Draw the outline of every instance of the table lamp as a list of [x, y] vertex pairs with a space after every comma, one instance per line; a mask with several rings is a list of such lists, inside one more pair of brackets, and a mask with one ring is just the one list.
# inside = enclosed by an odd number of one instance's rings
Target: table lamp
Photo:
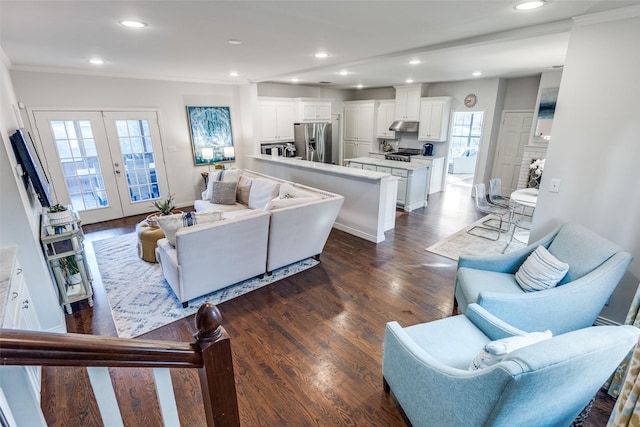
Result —
[[214, 157], [214, 152], [213, 148], [209, 147], [205, 148], [202, 148], [201, 156], [203, 160], [206, 160], [208, 164], [209, 170], [210, 172], [210, 163], [211, 161]]
[[234, 147], [224, 147], [223, 149], [224, 157], [227, 159], [234, 159], [235, 157], [235, 152]]

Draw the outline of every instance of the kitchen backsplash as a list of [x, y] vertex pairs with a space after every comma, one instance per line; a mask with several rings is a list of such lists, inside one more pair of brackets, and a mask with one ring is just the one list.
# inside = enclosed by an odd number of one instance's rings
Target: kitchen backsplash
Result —
[[[395, 150], [399, 147], [405, 148], [422, 149], [425, 142], [423, 141], [418, 141], [417, 137], [418, 133], [408, 132], [396, 132], [397, 140], [386, 140]], [[431, 142], [434, 146], [433, 155], [435, 157], [446, 157], [448, 144], [445, 142]], [[380, 143], [384, 140], [381, 139], [377, 139]]]

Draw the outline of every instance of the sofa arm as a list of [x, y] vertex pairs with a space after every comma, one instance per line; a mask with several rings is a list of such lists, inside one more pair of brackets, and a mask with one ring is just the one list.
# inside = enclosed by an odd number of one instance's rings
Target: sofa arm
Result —
[[465, 314], [469, 320], [488, 337], [492, 340], [496, 340], [513, 336], [526, 334], [526, 332], [520, 329], [516, 328], [489, 312], [484, 308], [476, 303], [468, 304]]

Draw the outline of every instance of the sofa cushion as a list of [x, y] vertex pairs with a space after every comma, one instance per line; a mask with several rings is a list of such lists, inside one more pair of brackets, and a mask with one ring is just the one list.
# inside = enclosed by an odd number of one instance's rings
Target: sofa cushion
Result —
[[232, 205], [214, 204], [207, 200], [194, 200], [194, 208], [196, 212], [209, 211], [215, 211], [217, 210], [227, 212], [238, 210], [246, 209], [248, 207], [237, 202]]
[[242, 175], [239, 178], [237, 187], [236, 196], [237, 201], [245, 206], [249, 206], [249, 195], [251, 186], [253, 179]]
[[176, 214], [160, 216], [157, 219], [159, 225], [165, 234], [166, 238], [170, 244], [175, 246], [175, 236], [177, 231], [181, 228], [190, 226], [218, 221], [222, 219], [222, 211], [204, 211], [202, 212], [188, 212], [181, 214]]
[[283, 183], [280, 185], [278, 197], [281, 199], [285, 199], [294, 198], [314, 196], [314, 193], [298, 188], [291, 184], [287, 183]]
[[203, 199], [206, 200], [210, 200], [212, 196], [212, 188], [215, 182], [223, 181], [226, 182], [237, 182], [239, 178], [240, 174], [240, 169], [229, 169], [227, 170], [223, 169], [221, 170], [215, 170], [214, 172], [210, 172], [208, 177], [207, 186]]
[[249, 196], [249, 200], [248, 207], [251, 209], [265, 209], [267, 205], [279, 192], [279, 182], [262, 178], [256, 178], [252, 180]]
[[234, 205], [236, 201], [236, 192], [237, 182], [233, 181], [228, 182], [222, 181], [215, 181], [211, 187], [211, 196], [209, 200], [211, 203], [215, 204]]
[[529, 292], [543, 290], [553, 288], [566, 274], [569, 269], [569, 265], [559, 260], [550, 253], [547, 249], [542, 246], [538, 246], [524, 262], [515, 274], [516, 282], [521, 286], [524, 291]]
[[459, 283], [458, 287], [466, 304], [477, 302], [479, 297], [480, 292], [516, 294], [521, 295], [525, 293], [515, 280], [514, 274], [482, 270], [466, 267], [462, 267], [458, 269], [456, 279]]
[[486, 368], [496, 364], [503, 360], [511, 352], [523, 347], [551, 338], [553, 333], [549, 330], [542, 332], [534, 332], [505, 338], [487, 343], [480, 352], [474, 359], [470, 365], [469, 370], [474, 370]]
[[265, 210], [269, 211], [273, 210], [287, 207], [294, 206], [319, 200], [321, 200], [321, 197], [309, 196], [304, 197], [288, 198], [283, 198], [277, 197], [271, 200], [266, 206]]

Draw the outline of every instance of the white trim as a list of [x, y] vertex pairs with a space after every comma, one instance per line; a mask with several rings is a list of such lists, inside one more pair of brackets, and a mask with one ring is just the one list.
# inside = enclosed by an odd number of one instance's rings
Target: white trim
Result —
[[576, 26], [589, 25], [620, 20], [640, 17], [640, 4], [626, 7], [585, 15], [579, 16], [572, 18]]

